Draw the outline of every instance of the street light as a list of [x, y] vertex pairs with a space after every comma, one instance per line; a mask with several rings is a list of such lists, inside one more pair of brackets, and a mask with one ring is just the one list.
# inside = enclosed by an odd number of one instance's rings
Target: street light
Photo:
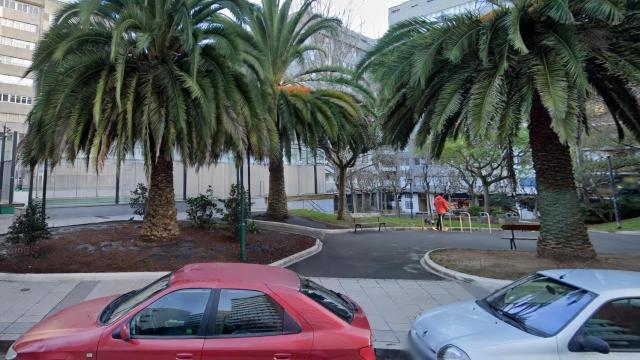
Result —
[[412, 181], [412, 177], [410, 177], [406, 179], [406, 181], [409, 185], [410, 189], [410, 209], [411, 219], [413, 219], [413, 200]]
[[620, 214], [617, 202], [617, 194], [613, 169], [612, 159], [611, 156], [607, 156], [610, 185], [612, 199], [616, 224], [618, 229], [621, 229], [620, 218]]

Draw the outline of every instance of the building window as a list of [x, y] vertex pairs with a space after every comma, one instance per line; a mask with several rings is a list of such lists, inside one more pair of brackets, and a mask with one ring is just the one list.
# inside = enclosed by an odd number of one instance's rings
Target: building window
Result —
[[38, 29], [36, 25], [31, 24], [19, 21], [12, 20], [4, 18], [0, 18], [0, 25], [3, 26], [13, 28], [18, 30], [36, 33]]
[[32, 97], [26, 96], [20, 96], [9, 94], [4, 93], [0, 93], [0, 102], [5, 103], [11, 103], [20, 104], [31, 105], [32, 103]]
[[0, 64], [10, 65], [24, 67], [30, 67], [32, 63], [30, 60], [23, 59], [9, 56], [1, 55], [0, 56]]
[[31, 50], [35, 50], [35, 43], [16, 39], [2, 36], [0, 36], [0, 45], [4, 45], [19, 48]]
[[0, 6], [22, 12], [31, 14], [36, 15], [40, 14], [40, 7], [28, 4], [13, 0], [0, 0]]
[[33, 80], [28, 78], [23, 78], [15, 76], [6, 75], [0, 74], [0, 83], [11, 84], [15, 85], [28, 86], [33, 86]]

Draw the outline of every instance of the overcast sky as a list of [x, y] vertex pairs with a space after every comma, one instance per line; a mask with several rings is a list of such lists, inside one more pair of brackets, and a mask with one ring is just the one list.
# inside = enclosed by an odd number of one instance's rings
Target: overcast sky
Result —
[[[382, 36], [388, 28], [388, 9], [407, 0], [321, 0], [329, 3], [331, 7], [336, 14], [341, 14], [345, 12], [351, 15], [347, 25], [354, 30], [362, 33], [367, 36], [374, 38], [378, 38]], [[259, 4], [260, 0], [250, 0]]]

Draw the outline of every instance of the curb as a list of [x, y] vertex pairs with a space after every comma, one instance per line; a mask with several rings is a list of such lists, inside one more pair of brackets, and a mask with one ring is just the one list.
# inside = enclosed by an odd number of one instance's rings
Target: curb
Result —
[[[0, 281], [13, 282], [43, 282], [66, 281], [106, 281], [129, 280], [133, 278], [140, 280], [154, 280], [167, 274], [170, 272], [120, 272], [116, 273], [56, 273], [42, 274], [28, 273], [24, 274], [8, 273], [0, 273]], [[293, 228], [290, 230], [301, 230], [300, 232], [290, 231], [285, 227], [274, 228], [273, 230], [288, 232], [312, 237], [317, 241], [312, 247], [270, 264], [268, 266], [285, 267], [290, 266], [314, 255], [322, 251], [323, 245], [321, 239], [325, 234], [319, 234], [322, 236], [312, 235], [310, 231], [303, 232], [306, 229], [312, 229], [296, 225], [286, 224], [286, 225], [298, 227], [302, 229]], [[281, 224], [262, 221], [262, 225]]]
[[436, 263], [430, 258], [430, 254], [436, 251], [445, 250], [447, 248], [441, 248], [428, 251], [420, 261], [421, 265], [428, 271], [442, 277], [447, 279], [461, 281], [469, 284], [473, 284], [484, 288], [493, 289], [497, 289], [509, 285], [513, 281], [498, 279], [488, 278], [471, 275], [455, 271], [447, 268]]
[[275, 262], [269, 265], [272, 266], [281, 267], [285, 268], [296, 263], [306, 259], [322, 251], [323, 244], [320, 240], [316, 238], [316, 242], [314, 246], [310, 248]]

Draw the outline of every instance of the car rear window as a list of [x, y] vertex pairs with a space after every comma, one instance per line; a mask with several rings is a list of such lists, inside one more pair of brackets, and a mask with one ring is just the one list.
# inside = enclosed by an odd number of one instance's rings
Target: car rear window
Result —
[[342, 299], [340, 294], [325, 288], [322, 286], [311, 280], [302, 278], [301, 281], [301, 292], [340, 318], [349, 323], [353, 322], [354, 314], [354, 309], [352, 304]]

